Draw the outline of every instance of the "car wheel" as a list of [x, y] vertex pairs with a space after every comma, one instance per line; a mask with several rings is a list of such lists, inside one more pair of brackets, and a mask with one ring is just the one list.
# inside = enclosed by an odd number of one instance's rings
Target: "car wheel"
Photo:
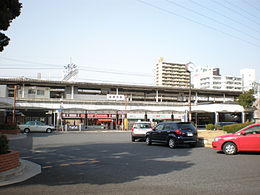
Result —
[[170, 138], [168, 141], [168, 145], [171, 149], [175, 148], [176, 144], [176, 142], [174, 138]]
[[135, 142], [135, 139], [132, 135], [132, 142]]
[[223, 148], [223, 152], [227, 155], [234, 155], [237, 151], [237, 149], [236, 144], [235, 144], [232, 142], [228, 142], [224, 144]]
[[46, 131], [47, 133], [51, 133], [52, 131], [52, 130], [48, 128]]
[[146, 138], [146, 143], [147, 145], [151, 145], [152, 143], [150, 138], [149, 137], [148, 135]]
[[30, 129], [29, 128], [25, 128], [27, 129], [24, 129], [24, 133], [30, 133]]

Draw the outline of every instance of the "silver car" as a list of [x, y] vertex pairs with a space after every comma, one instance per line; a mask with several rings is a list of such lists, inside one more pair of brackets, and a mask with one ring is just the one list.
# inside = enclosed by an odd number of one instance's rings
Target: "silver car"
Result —
[[21, 130], [25, 133], [34, 132], [32, 131], [39, 132], [45, 132], [50, 133], [55, 130], [55, 127], [53, 126], [46, 125], [43, 123], [39, 121], [27, 121], [29, 122], [25, 122], [27, 123], [23, 125], [18, 125]]
[[131, 134], [132, 141], [135, 142], [135, 139], [145, 139], [146, 132], [150, 131], [152, 130], [152, 126], [150, 122], [142, 121], [143, 122], [138, 122], [134, 123]]

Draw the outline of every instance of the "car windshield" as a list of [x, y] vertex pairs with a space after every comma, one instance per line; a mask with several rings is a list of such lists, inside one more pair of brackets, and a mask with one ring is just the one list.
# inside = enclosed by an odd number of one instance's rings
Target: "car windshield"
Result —
[[134, 126], [134, 128], [141, 128], [139, 129], [144, 128], [151, 128], [151, 124], [149, 123], [136, 123]]

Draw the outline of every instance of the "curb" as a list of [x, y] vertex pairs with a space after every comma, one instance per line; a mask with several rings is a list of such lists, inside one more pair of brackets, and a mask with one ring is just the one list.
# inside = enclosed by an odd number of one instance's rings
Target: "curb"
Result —
[[21, 182], [26, 180], [36, 175], [41, 173], [41, 166], [35, 163], [26, 160], [20, 159], [20, 166], [14, 169], [0, 173], [0, 186], [3, 186]]
[[14, 140], [23, 139], [27, 137], [27, 135], [25, 134], [19, 133], [21, 134], [14, 134], [16, 135], [9, 134], [5, 134], [9, 140]]

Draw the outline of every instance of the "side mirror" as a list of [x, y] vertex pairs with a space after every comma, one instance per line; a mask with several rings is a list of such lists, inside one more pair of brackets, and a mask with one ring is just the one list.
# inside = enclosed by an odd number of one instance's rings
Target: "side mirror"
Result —
[[245, 131], [244, 133], [243, 131], [239, 134], [244, 135], [245, 135]]

